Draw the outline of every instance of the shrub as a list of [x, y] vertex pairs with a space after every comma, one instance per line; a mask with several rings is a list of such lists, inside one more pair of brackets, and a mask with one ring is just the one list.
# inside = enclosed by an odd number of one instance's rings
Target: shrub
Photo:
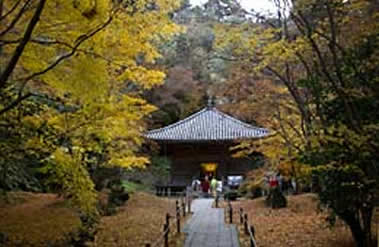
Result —
[[239, 195], [238, 191], [234, 190], [230, 190], [230, 191], [225, 192], [224, 197], [226, 200], [230, 200], [232, 201], [236, 200], [239, 196]]
[[287, 206], [287, 200], [283, 194], [278, 187], [273, 189], [272, 189], [266, 199], [266, 205], [270, 206], [273, 208], [283, 208]]

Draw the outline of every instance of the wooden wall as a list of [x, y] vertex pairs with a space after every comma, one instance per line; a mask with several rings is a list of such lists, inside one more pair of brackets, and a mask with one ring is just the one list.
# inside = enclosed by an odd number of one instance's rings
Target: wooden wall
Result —
[[229, 149], [233, 143], [200, 143], [188, 144], [184, 143], [180, 144], [177, 143], [173, 144], [161, 144], [161, 154], [170, 158], [172, 162], [171, 173], [171, 183], [181, 185], [189, 184], [194, 178], [199, 178], [202, 173], [201, 163], [217, 163], [218, 165], [216, 173], [217, 178], [220, 179], [229, 175], [243, 175], [248, 171], [255, 168], [258, 165], [249, 159], [236, 158], [232, 158]]

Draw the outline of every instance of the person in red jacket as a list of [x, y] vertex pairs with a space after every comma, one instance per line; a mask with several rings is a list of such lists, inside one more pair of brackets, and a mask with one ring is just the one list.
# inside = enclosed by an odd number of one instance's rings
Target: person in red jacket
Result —
[[276, 188], [278, 185], [278, 181], [276, 175], [274, 175], [270, 177], [269, 182], [270, 188]]
[[207, 176], [205, 176], [205, 177], [201, 184], [202, 191], [204, 195], [205, 196], [207, 197], [209, 192], [210, 186], [210, 184]]

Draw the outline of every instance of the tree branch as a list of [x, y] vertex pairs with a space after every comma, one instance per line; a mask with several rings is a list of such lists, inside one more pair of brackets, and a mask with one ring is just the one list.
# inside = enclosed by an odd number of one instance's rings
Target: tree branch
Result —
[[[105, 61], [109, 63], [113, 64], [122, 68], [125, 68], [129, 66], [122, 64], [114, 62], [113, 60], [106, 57], [98, 53], [91, 51], [90, 51], [83, 49], [79, 49], [78, 47], [77, 52], [79, 52], [90, 55]], [[60, 45], [66, 47], [70, 49], [74, 49], [74, 46], [65, 42], [58, 40], [41, 40], [37, 38], [33, 39], [31, 39], [31, 42], [43, 45]], [[1, 43], [1, 39], [0, 41]]]
[[12, 29], [17, 23], [21, 18], [28, 6], [31, 1], [32, 0], [27, 0], [24, 4], [20, 10], [14, 18], [8, 27], [7, 27], [2, 31], [0, 33], [0, 37], [4, 35]]
[[3, 0], [0, 0], [0, 22], [4, 19], [16, 9], [21, 2], [23, 0], [18, 0], [11, 8], [10, 10], [3, 15], [2, 14]]
[[13, 109], [14, 108], [24, 100], [34, 95], [32, 93], [28, 93], [22, 96], [16, 97], [18, 98], [7, 106], [0, 110], [0, 115], [1, 115]]
[[39, 21], [43, 9], [46, 2], [46, 0], [40, 0], [37, 7], [35, 12], [30, 22], [29, 23], [22, 40], [19, 44], [14, 52], [12, 57], [4, 71], [1, 75], [0, 78], [0, 90], [6, 86], [6, 83], [16, 66], [25, 48], [31, 37], [33, 31]]
[[78, 50], [81, 44], [92, 37], [105, 28], [111, 23], [113, 19], [113, 15], [111, 15], [106, 22], [105, 22], [99, 26], [99, 27], [87, 34], [79, 36], [77, 40], [75, 45], [73, 46], [72, 47], [71, 51], [61, 56], [52, 63], [42, 70], [34, 73], [26, 77], [21, 79], [24, 83], [28, 82], [30, 80], [47, 72], [54, 68], [66, 59], [67, 59], [74, 55]]

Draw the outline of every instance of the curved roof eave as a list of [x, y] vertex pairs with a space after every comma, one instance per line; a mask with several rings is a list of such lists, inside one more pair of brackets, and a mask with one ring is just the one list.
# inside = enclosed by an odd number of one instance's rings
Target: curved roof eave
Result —
[[144, 135], [149, 139], [157, 141], [178, 142], [198, 142], [221, 141], [227, 141], [251, 139], [256, 139], [266, 137], [270, 132], [266, 129], [253, 126], [230, 116], [220, 111], [213, 107], [207, 107], [193, 114], [186, 118], [170, 125], [149, 131]]

